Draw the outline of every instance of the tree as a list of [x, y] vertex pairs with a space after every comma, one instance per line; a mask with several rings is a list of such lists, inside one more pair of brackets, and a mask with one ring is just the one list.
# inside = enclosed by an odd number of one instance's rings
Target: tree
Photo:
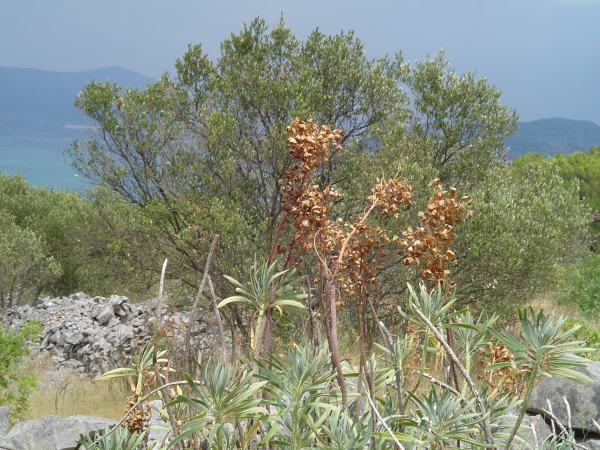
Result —
[[0, 260], [0, 307], [5, 308], [19, 303], [24, 294], [26, 295], [32, 290], [39, 295], [42, 286], [60, 276], [61, 272], [60, 267], [53, 258], [48, 256], [39, 236], [33, 231], [20, 228], [12, 222], [11, 218], [3, 214], [0, 218]]
[[[502, 151], [502, 138], [514, 131], [516, 115], [499, 103], [500, 92], [472, 74], [455, 75], [441, 55], [411, 68], [398, 53], [394, 58], [367, 59], [360, 41], [350, 32], [328, 37], [316, 29], [304, 42], [296, 38], [282, 20], [269, 31], [263, 19], [257, 18], [222, 43], [220, 57], [213, 63], [198, 45], [192, 45], [176, 65], [177, 72], [172, 79], [166, 76], [142, 90], [123, 89], [115, 85], [91, 82], [75, 102], [98, 126], [84, 142], [75, 142], [69, 152], [75, 167], [92, 180], [103, 183], [137, 208], [143, 224], [159, 253], [170, 258], [171, 276], [195, 287], [212, 232], [218, 232], [223, 238], [214, 269], [240, 280], [255, 255], [263, 261], [273, 240], [276, 223], [282, 212], [280, 181], [292, 161], [285, 147], [285, 130], [294, 117], [311, 117], [318, 123], [345, 130], [340, 142], [346, 150], [333, 153], [319, 171], [318, 183], [323, 187], [330, 184], [347, 193], [334, 212], [346, 220], [357, 216], [379, 173], [377, 168], [403, 167], [402, 175], [414, 182], [417, 177], [423, 188], [435, 176], [466, 184], [483, 179], [487, 169]], [[402, 87], [409, 87], [412, 99]]]
[[472, 192], [474, 217], [459, 226], [455, 248], [457, 255], [455, 272], [459, 288], [457, 294], [465, 300], [486, 305], [486, 310], [495, 309], [501, 312], [509, 312], [520, 302], [526, 302], [536, 292], [556, 286], [558, 270], [564, 265], [577, 260], [585, 255], [585, 240], [589, 219], [586, 206], [578, 198], [576, 187], [567, 183], [561, 178], [559, 165], [553, 162], [546, 164], [532, 162], [524, 165], [504, 166], [492, 171], [483, 184]]
[[[369, 61], [365, 56], [361, 44], [351, 33], [328, 37], [316, 30], [302, 44], [281, 21], [269, 33], [263, 20], [257, 19], [222, 43], [222, 56], [213, 64], [198, 46], [191, 46], [183, 58], [176, 63], [177, 74], [174, 80], [164, 77], [142, 91], [123, 89], [115, 85], [90, 83], [75, 103], [98, 124], [97, 131], [84, 142], [74, 143], [69, 152], [75, 167], [92, 180], [104, 183], [138, 208], [155, 230], [155, 240], [163, 253], [170, 253], [179, 278], [192, 285], [196, 284], [195, 275], [203, 266], [202, 249], [206, 249], [205, 236], [216, 227], [222, 236], [239, 236], [221, 243], [227, 268], [216, 268], [235, 277], [244, 274], [251, 260], [233, 255], [243, 249], [245, 254], [264, 253], [269, 245], [275, 222], [281, 212], [279, 181], [290, 162], [285, 146], [285, 130], [295, 115], [308, 115], [346, 127], [345, 142], [359, 140], [366, 142], [377, 126], [393, 117], [404, 118], [406, 97], [399, 86], [402, 61], [382, 59]], [[333, 155], [322, 175], [324, 180], [341, 178], [340, 168], [350, 156]], [[180, 255], [174, 262], [172, 258], [174, 252]]]
[[561, 176], [565, 182], [577, 188], [580, 198], [593, 210], [600, 209], [600, 146], [591, 148], [586, 152], [579, 151], [566, 155], [559, 153], [545, 159], [541, 153], [531, 152], [514, 159], [514, 166], [519, 167], [535, 161], [539, 164], [549, 164], [554, 161], [559, 167]]
[[148, 288], [154, 281], [148, 270], [131, 270], [152, 265], [152, 250], [147, 243], [132, 233], [141, 218], [114, 193], [103, 190], [91, 190], [87, 198], [82, 197], [79, 193], [33, 186], [26, 182], [22, 175], [11, 176], [0, 173], [0, 215], [2, 223], [0, 238], [4, 252], [2, 262], [3, 270], [1, 276], [7, 305], [9, 299], [27, 301], [40, 294], [67, 295], [76, 291], [94, 292], [98, 294], [111, 294], [118, 290], [133, 295]]

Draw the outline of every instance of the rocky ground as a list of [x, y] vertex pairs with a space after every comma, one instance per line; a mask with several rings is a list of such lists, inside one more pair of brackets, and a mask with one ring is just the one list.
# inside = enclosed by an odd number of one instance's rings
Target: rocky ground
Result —
[[[42, 326], [41, 341], [31, 349], [36, 352], [51, 352], [54, 369], [71, 369], [83, 375], [96, 375], [117, 366], [125, 366], [154, 336], [154, 325], [159, 317], [167, 333], [161, 339], [176, 348], [183, 344], [183, 330], [189, 322], [189, 314], [163, 306], [158, 312], [156, 299], [134, 305], [124, 296], [92, 297], [79, 293], [68, 297], [54, 298], [40, 298], [36, 306], [21, 306], [9, 309], [4, 316], [4, 325], [11, 330], [16, 330], [27, 320], [39, 320]], [[600, 362], [592, 362], [587, 368], [574, 368], [586, 374], [593, 381], [579, 385], [560, 377], [544, 378], [534, 390], [527, 408], [528, 414], [519, 433], [524, 448], [548, 448], [544, 441], [552, 432], [552, 428], [568, 428], [573, 430], [580, 448], [600, 449]], [[65, 417], [49, 416], [32, 421], [19, 423], [7, 434], [8, 408], [0, 408], [0, 447], [15, 450], [46, 450], [50, 449], [73, 450], [79, 433], [95, 433], [116, 423], [108, 419], [84, 416]], [[194, 352], [210, 353], [218, 344], [216, 327], [209, 322], [201, 308], [194, 318], [192, 331]], [[157, 414], [158, 408], [153, 413], [150, 441], [159, 443], [164, 437], [166, 425]]]
[[[35, 306], [26, 305], [14, 307], [6, 311], [3, 318], [5, 327], [15, 332], [26, 320], [39, 320], [43, 328], [40, 336], [41, 342], [32, 346], [32, 352], [51, 352], [54, 369], [71, 369], [80, 374], [95, 376], [117, 366], [126, 366], [154, 336], [155, 324], [159, 314], [164, 334], [163, 341], [172, 347], [182, 347], [184, 330], [189, 320], [189, 313], [177, 311], [167, 306], [161, 306], [161, 312], [157, 311], [158, 303], [155, 299], [136, 304], [130, 302], [128, 298], [115, 295], [108, 298], [100, 297], [90, 297], [82, 292], [67, 297], [53, 298], [40, 298]], [[192, 330], [192, 347], [195, 353], [201, 351], [205, 354], [221, 344], [217, 341], [217, 328], [204, 319], [203, 309], [199, 308], [195, 315]]]

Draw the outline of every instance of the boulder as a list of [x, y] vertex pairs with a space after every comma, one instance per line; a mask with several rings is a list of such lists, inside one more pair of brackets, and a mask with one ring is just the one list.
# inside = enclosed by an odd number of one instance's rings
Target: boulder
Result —
[[103, 430], [106, 425], [113, 426], [117, 423], [109, 419], [87, 416], [74, 416], [66, 418], [54, 415], [50, 415], [39, 419], [17, 423], [7, 435], [0, 439], [0, 448], [5, 448], [13, 450], [75, 450], [77, 446], [76, 442], [81, 434], [92, 435]]
[[[552, 435], [551, 427], [546, 423], [543, 416], [538, 414], [533, 416], [525, 415], [520, 426], [515, 443], [518, 443], [517, 447], [521, 447], [521, 444], [525, 443], [531, 448], [542, 448], [542, 443]], [[503, 417], [495, 423], [508, 432], [514, 427], [518, 412], [516, 411], [512, 411], [514, 412]], [[531, 428], [535, 428], [535, 438], [533, 432]], [[527, 446], [523, 444], [523, 448], [527, 448]]]
[[572, 428], [586, 433], [590, 432], [595, 433], [599, 432], [591, 421], [600, 422], [600, 362], [593, 361], [586, 367], [574, 367], [573, 369], [590, 377], [593, 381], [581, 385], [558, 376], [543, 379], [533, 390], [526, 410], [531, 413], [539, 413], [543, 414], [543, 410], [548, 410], [548, 401], [550, 401], [553, 413], [563, 425], [567, 426], [567, 410], [563, 398], [567, 400], [570, 410]]
[[4, 406], [0, 407], [0, 438], [1, 438], [6, 435], [7, 431], [8, 431], [9, 419], [9, 409], [7, 406]]
[[600, 450], [600, 440], [598, 439], [585, 439], [578, 442], [586, 448], [590, 450]]
[[151, 408], [151, 415], [148, 432], [148, 444], [149, 448], [155, 442], [158, 448], [161, 447], [170, 430], [170, 425], [165, 418], [167, 414], [166, 410], [163, 409], [164, 407], [162, 400], [149, 401]]

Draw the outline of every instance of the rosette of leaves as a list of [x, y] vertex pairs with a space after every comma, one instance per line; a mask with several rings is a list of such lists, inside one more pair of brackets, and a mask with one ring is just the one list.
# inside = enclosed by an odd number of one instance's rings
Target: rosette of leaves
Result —
[[[135, 432], [131, 433], [126, 428], [117, 427], [112, 433], [108, 424], [103, 431], [93, 438], [87, 435], [81, 434], [77, 444], [86, 450], [136, 450], [140, 449], [146, 435], [146, 431], [139, 433]], [[156, 446], [154, 445], [148, 449], [151, 450]], [[95, 442], [100, 438], [99, 442]]]
[[235, 286], [236, 295], [228, 297], [219, 303], [218, 308], [221, 308], [231, 303], [241, 302], [249, 305], [253, 310], [255, 326], [251, 333], [251, 345], [255, 352], [255, 356], [259, 356], [259, 352], [266, 337], [264, 336], [265, 320], [270, 320], [271, 316], [276, 322], [291, 324], [291, 320], [286, 314], [290, 312], [306, 313], [305, 307], [300, 301], [306, 298], [307, 294], [298, 291], [297, 287], [304, 278], [300, 277], [291, 280], [287, 277], [292, 274], [293, 270], [276, 271], [277, 261], [269, 265], [266, 261], [258, 268], [256, 263], [251, 270], [250, 277], [248, 285], [244, 285], [230, 276], [224, 275], [227, 280]]
[[[192, 395], [179, 395], [165, 407], [184, 403], [198, 412], [181, 428], [181, 434], [171, 441], [168, 447], [170, 449], [184, 439], [194, 434], [199, 434], [207, 443], [210, 449], [224, 450], [234, 447], [237, 439], [242, 441], [242, 448], [245, 448], [261, 420], [268, 415], [267, 409], [259, 405], [263, 399], [253, 398], [253, 394], [265, 386], [267, 381], [253, 382], [254, 372], [245, 370], [235, 370], [231, 364], [224, 364], [211, 359], [199, 365], [199, 383], [194, 381], [188, 374], [184, 374], [184, 378], [188, 382]], [[254, 428], [244, 436], [234, 436], [233, 425], [237, 419], [255, 419]]]
[[[561, 316], [557, 318], [553, 315], [548, 317], [541, 311], [537, 313], [531, 307], [527, 309], [518, 309], [518, 316], [522, 331], [516, 336], [512, 335], [506, 328], [502, 327], [500, 332], [490, 328], [490, 333], [502, 344], [507, 347], [514, 356], [510, 361], [504, 361], [489, 365], [486, 370], [496, 370], [510, 367], [511, 371], [507, 373], [504, 377], [518, 376], [524, 386], [524, 393], [523, 404], [527, 405], [532, 391], [539, 377], [559, 376], [580, 384], [593, 381], [588, 377], [572, 367], [586, 367], [590, 361], [584, 358], [574, 358], [565, 354], [584, 354], [593, 350], [586, 347], [584, 341], [574, 341], [570, 340], [580, 327], [576, 325], [565, 331], [563, 327], [566, 318]], [[514, 427], [506, 443], [506, 448], [509, 448], [525, 414], [525, 407], [522, 407]]]
[[[107, 372], [96, 380], [107, 380], [117, 378], [127, 378], [132, 395], [129, 396], [125, 411], [129, 411], [145, 393], [149, 392], [158, 381], [157, 376], [164, 376], [162, 373], [156, 374], [153, 367], [154, 351], [154, 344], [149, 344], [141, 354], [135, 355], [132, 367], [117, 368]], [[146, 424], [149, 420], [151, 414], [149, 405], [145, 402], [138, 406], [127, 418], [126, 422], [130, 431], [142, 431], [146, 428]], [[166, 350], [156, 352], [156, 361], [158, 364], [161, 372], [169, 370], [174, 371], [167, 366], [168, 359], [162, 357], [166, 354]]]
[[335, 410], [336, 397], [337, 391], [327, 389], [335, 374], [331, 366], [331, 356], [327, 348], [315, 348], [312, 344], [305, 347], [295, 346], [287, 351], [283, 360], [271, 354], [266, 363], [256, 360], [261, 372], [256, 376], [269, 383], [264, 387], [272, 396], [271, 403], [277, 411], [277, 420], [270, 422], [270, 434], [274, 435], [270, 442], [292, 450], [299, 450], [311, 446], [328, 417], [328, 412]]

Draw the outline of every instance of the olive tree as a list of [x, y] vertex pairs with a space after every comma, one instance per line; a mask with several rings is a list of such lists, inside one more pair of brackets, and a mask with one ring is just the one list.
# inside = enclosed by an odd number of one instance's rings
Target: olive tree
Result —
[[[340, 143], [345, 150], [332, 152], [318, 171], [317, 182], [344, 191], [344, 197], [332, 206], [332, 214], [346, 220], [356, 217], [377, 178], [398, 173], [413, 184], [413, 206], [404, 207], [399, 221], [379, 220], [391, 235], [418, 224], [417, 212], [426, 206], [430, 193], [427, 186], [434, 177], [474, 198], [474, 212], [491, 210], [465, 229], [465, 238], [456, 242], [459, 256], [457, 269], [466, 281], [464, 295], [472, 302], [494, 278], [482, 268], [508, 265], [499, 252], [468, 252], [481, 247], [493, 229], [502, 228], [497, 245], [505, 238], [511, 242], [536, 241], [537, 228], [524, 219], [535, 213], [545, 221], [539, 227], [551, 227], [573, 207], [573, 220], [562, 221], [555, 231], [561, 236], [547, 240], [543, 251], [534, 245], [518, 246], [516, 267], [530, 267], [532, 272], [511, 271], [515, 285], [527, 286], [531, 273], [542, 273], [548, 266], [547, 257], [566, 258], [579, 240], [581, 217], [576, 203], [566, 208], [571, 198], [553, 176], [539, 179], [539, 189], [556, 189], [565, 201], [543, 202], [514, 183], [518, 173], [502, 168], [503, 139], [515, 131], [517, 114], [500, 102], [501, 92], [475, 73], [456, 74], [441, 54], [410, 65], [398, 54], [392, 58], [367, 59], [360, 41], [350, 32], [327, 37], [317, 29], [302, 42], [282, 20], [270, 30], [259, 17], [222, 43], [220, 56], [211, 61], [199, 45], [191, 45], [176, 65], [176, 73], [138, 90], [107, 83], [90, 82], [75, 102], [97, 125], [85, 141], [74, 143], [68, 152], [76, 168], [93, 181], [104, 184], [126, 202], [134, 211], [132, 249], [123, 253], [136, 254], [136, 248], [153, 247], [153, 257], [131, 258], [131, 264], [145, 271], [159, 271], [161, 258], [169, 257], [169, 277], [193, 288], [198, 284], [198, 272], [203, 269], [211, 232], [222, 236], [213, 267], [216, 272], [241, 280], [254, 258], [266, 259], [282, 209], [280, 183], [292, 160], [285, 146], [285, 132], [296, 115], [345, 130]], [[416, 274], [396, 270], [402, 258], [393, 252], [382, 260], [383, 279], [375, 304], [387, 295], [400, 293]], [[509, 206], [511, 200], [518, 221], [490, 203]], [[217, 275], [215, 287], [222, 295], [227, 287]], [[317, 266], [306, 258], [304, 270], [309, 272]]]
[[[222, 43], [220, 57], [213, 63], [198, 45], [193, 45], [176, 64], [177, 72], [172, 79], [166, 76], [142, 90], [126, 89], [106, 83], [90, 82], [76, 101], [76, 105], [93, 119], [98, 127], [84, 142], [75, 142], [69, 152], [75, 167], [90, 179], [106, 185], [136, 207], [146, 219], [144, 226], [151, 226], [159, 252], [171, 256], [172, 275], [190, 284], [195, 284], [194, 274], [203, 267], [203, 255], [210, 231], [218, 231], [223, 238], [216, 268], [235, 276], [244, 274], [253, 254], [261, 254], [269, 247], [276, 221], [281, 212], [279, 183], [291, 161], [285, 147], [285, 130], [295, 115], [309, 116], [345, 129], [344, 142], [361, 151], [376, 130], [393, 117], [403, 120], [407, 113], [407, 97], [399, 85], [405, 68], [401, 59], [367, 59], [360, 42], [352, 33], [327, 36], [317, 30], [302, 43], [282, 21], [269, 31], [263, 20], [257, 19]], [[333, 155], [322, 173], [323, 182], [342, 183], [352, 175], [342, 170], [354, 156], [349, 153]]]

